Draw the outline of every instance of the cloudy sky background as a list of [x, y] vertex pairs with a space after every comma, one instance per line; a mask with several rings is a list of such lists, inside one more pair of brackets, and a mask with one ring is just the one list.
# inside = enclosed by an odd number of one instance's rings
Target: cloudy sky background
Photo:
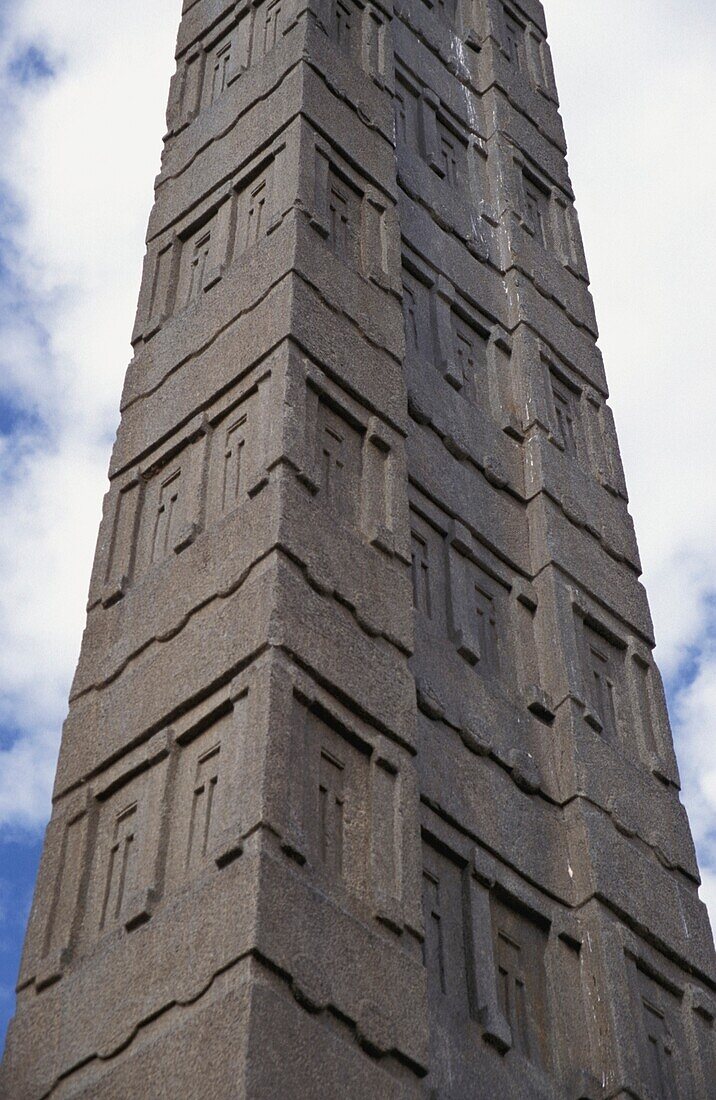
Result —
[[[178, 19], [180, 0], [92, 0], [91, 9], [76, 0], [0, 0], [0, 579], [0, 1046], [13, 1003], [13, 989], [49, 798], [62, 720], [83, 626], [86, 594], [138, 287]], [[716, 8], [702, 0], [546, 0], [556, 71], [611, 390], [670, 701], [684, 786], [703, 869], [702, 895], [716, 919], [716, 486], [714, 464], [716, 390], [711, 323], [716, 296], [713, 277], [716, 71]]]

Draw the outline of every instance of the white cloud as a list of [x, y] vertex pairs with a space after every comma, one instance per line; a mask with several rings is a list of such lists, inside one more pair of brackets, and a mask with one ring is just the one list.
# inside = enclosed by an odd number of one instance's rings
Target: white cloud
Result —
[[[0, 446], [3, 519], [0, 535], [0, 718], [21, 731], [20, 741], [0, 754], [0, 822], [39, 823], [45, 815], [54, 754], [79, 641], [111, 433], [114, 427], [137, 291], [152, 179], [158, 167], [164, 107], [179, 8], [179, 0], [95, 0], [89, 20], [86, 7], [69, 0], [13, 0], [0, 53], [0, 70], [30, 42], [43, 48], [58, 73], [53, 80], [20, 89], [0, 84], [3, 155], [0, 178], [22, 216], [5, 229], [12, 244], [5, 257], [31, 318], [7, 302], [8, 288], [0, 282], [0, 391], [39, 414], [43, 426]], [[589, 4], [547, 0], [547, 13], [606, 360], [664, 669], [674, 676], [687, 654], [695, 658], [698, 676], [678, 697], [674, 715], [689, 805], [714, 901], [716, 796], [712, 787], [716, 756], [708, 725], [716, 707], [713, 601], [716, 566], [716, 506], [711, 419], [716, 385], [708, 320], [715, 295], [709, 233], [714, 172], [714, 10], [700, 0], [597, 0]]]

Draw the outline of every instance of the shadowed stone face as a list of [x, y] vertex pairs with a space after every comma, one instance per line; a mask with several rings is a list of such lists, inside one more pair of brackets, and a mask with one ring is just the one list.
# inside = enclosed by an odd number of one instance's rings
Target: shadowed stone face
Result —
[[0, 1095], [26, 1100], [43, 1097], [388, 1098], [596, 1100], [601, 1097], [709, 1100], [716, 1070], [714, 954], [678, 776], [607, 389], [571, 185], [542, 8], [537, 0], [259, 0], [184, 0], [166, 136], [116, 444], [90, 588], [87, 625], [63, 737], [55, 793], [0, 1082]]

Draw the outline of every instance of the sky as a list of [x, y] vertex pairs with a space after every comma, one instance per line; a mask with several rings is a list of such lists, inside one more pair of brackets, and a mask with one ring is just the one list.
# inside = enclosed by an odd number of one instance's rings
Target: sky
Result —
[[[13, 991], [43, 833], [69, 686], [79, 650], [89, 576], [139, 285], [145, 233], [158, 161], [181, 0], [93, 0], [91, 19], [78, 0], [0, 0], [0, 447], [0, 1048], [14, 999]], [[716, 483], [713, 477], [716, 389], [710, 317], [715, 309], [713, 183], [716, 172], [716, 7], [701, 0], [546, 0], [550, 37], [610, 387], [668, 694], [684, 790], [702, 866], [702, 894], [716, 922]]]

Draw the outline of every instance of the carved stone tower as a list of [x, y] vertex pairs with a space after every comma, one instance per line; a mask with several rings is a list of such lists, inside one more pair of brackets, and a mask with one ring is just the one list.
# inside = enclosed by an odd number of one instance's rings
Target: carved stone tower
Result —
[[88, 622], [74, 683], [0, 1091], [11, 1100], [152, 1097], [223, 1100], [498, 1100], [614, 1098], [708, 1100], [716, 1077], [714, 952], [679, 782], [601, 358], [541, 7], [529, 0], [185, 0], [137, 320], [90, 593]]

